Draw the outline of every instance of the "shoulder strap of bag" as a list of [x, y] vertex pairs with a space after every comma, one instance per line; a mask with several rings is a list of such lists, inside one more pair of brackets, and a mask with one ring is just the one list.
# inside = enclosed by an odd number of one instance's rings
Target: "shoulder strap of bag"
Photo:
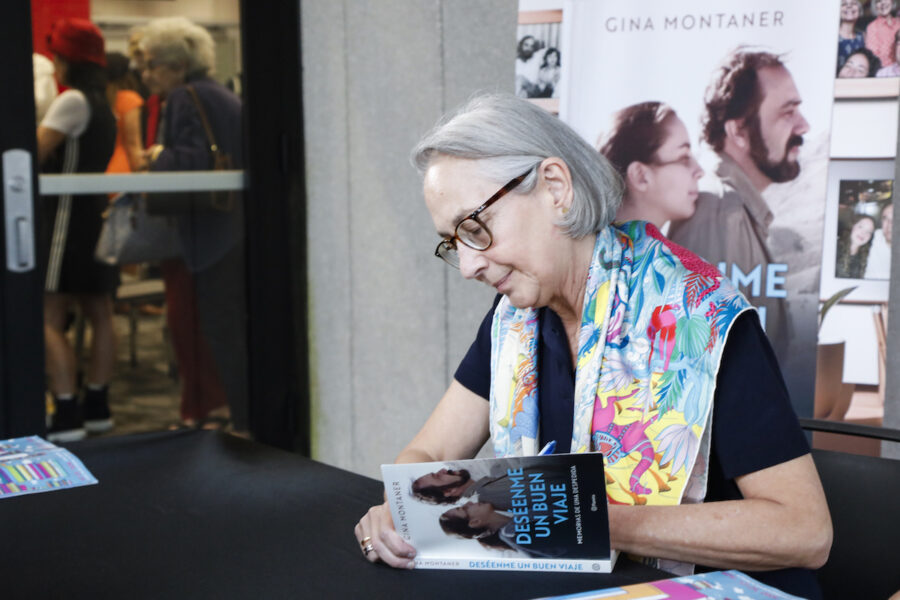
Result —
[[[213, 170], [232, 169], [230, 157], [219, 149], [214, 135], [201, 101], [196, 91], [192, 85], [186, 85], [187, 88], [197, 109], [206, 134], [213, 160]], [[235, 200], [233, 191], [228, 191], [221, 193], [213, 191], [208, 194], [209, 201], [212, 208], [226, 212], [231, 210], [234, 206]]]
[[218, 154], [219, 150], [216, 140], [201, 101], [196, 91], [192, 85], [186, 85], [187, 89], [190, 94], [197, 109], [210, 147], [211, 152], [215, 155]]

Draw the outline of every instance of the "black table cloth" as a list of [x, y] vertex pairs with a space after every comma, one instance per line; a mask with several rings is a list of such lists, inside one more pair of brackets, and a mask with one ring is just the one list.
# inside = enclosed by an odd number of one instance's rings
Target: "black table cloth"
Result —
[[525, 599], [660, 579], [666, 574], [621, 558], [613, 574], [586, 574], [421, 570], [398, 570], [365, 562], [351, 530], [370, 505], [382, 500], [381, 482], [272, 448], [215, 432], [177, 431], [98, 439], [67, 445], [99, 480], [97, 485], [0, 500], [0, 529], [3, 539], [1, 598], [353, 598], [363, 600], [386, 598]]

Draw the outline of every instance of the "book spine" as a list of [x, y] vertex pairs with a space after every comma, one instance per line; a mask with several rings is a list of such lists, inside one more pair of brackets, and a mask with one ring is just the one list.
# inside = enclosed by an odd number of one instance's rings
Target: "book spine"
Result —
[[563, 572], [568, 573], [578, 572], [587, 573], [610, 573], [614, 565], [615, 558], [599, 560], [593, 559], [549, 559], [515, 558], [506, 559], [462, 558], [446, 558], [430, 557], [415, 560], [415, 569], [492, 570], [521, 571]]

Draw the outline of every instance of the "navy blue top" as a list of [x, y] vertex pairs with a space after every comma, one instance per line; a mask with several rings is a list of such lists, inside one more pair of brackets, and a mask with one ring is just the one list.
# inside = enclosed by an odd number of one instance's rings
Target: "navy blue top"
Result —
[[[738, 316], [726, 342], [718, 375], [713, 408], [712, 438], [706, 502], [743, 498], [734, 478], [794, 459], [809, 452], [809, 446], [795, 415], [775, 355], [755, 313], [749, 312]], [[557, 442], [556, 453], [570, 452], [573, 421], [574, 371], [568, 343], [561, 320], [552, 310], [545, 308], [539, 310], [538, 366], [540, 427], [540, 448], [552, 439]], [[501, 298], [497, 296], [491, 309], [483, 320], [475, 340], [455, 373], [455, 379], [471, 391], [487, 399], [490, 388], [490, 331], [494, 309]], [[784, 569], [775, 571], [752, 572], [751, 576], [764, 583], [804, 598], [822, 598], [813, 572], [805, 569]]]
[[[169, 93], [164, 108], [160, 136], [164, 149], [150, 167], [150, 171], [174, 171], [209, 170], [213, 168], [213, 157], [200, 114], [186, 86], [179, 86]], [[182, 257], [192, 273], [208, 269], [222, 259], [243, 237], [243, 203], [239, 197], [230, 211], [191, 211], [175, 216], [183, 252]], [[233, 169], [242, 169], [241, 101], [235, 94], [214, 80], [205, 77], [185, 82], [195, 89], [208, 120], [218, 147], [231, 157]]]

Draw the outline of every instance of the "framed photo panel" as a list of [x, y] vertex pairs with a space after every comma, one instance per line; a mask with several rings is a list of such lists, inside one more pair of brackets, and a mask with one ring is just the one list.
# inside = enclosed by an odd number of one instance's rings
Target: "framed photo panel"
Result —
[[518, 25], [515, 70], [515, 94], [527, 98], [553, 114], [558, 114], [560, 99], [563, 94], [563, 64], [567, 57], [564, 40], [563, 23], [563, 3], [539, 2], [534, 4], [536, 9], [530, 10], [527, 2], [520, 6]]
[[849, 301], [879, 303], [888, 301], [890, 268], [891, 228], [893, 215], [894, 161], [889, 159], [877, 160], [832, 160], [829, 169], [826, 202], [820, 297], [823, 301], [842, 289], [853, 287], [857, 288], [845, 299]]

